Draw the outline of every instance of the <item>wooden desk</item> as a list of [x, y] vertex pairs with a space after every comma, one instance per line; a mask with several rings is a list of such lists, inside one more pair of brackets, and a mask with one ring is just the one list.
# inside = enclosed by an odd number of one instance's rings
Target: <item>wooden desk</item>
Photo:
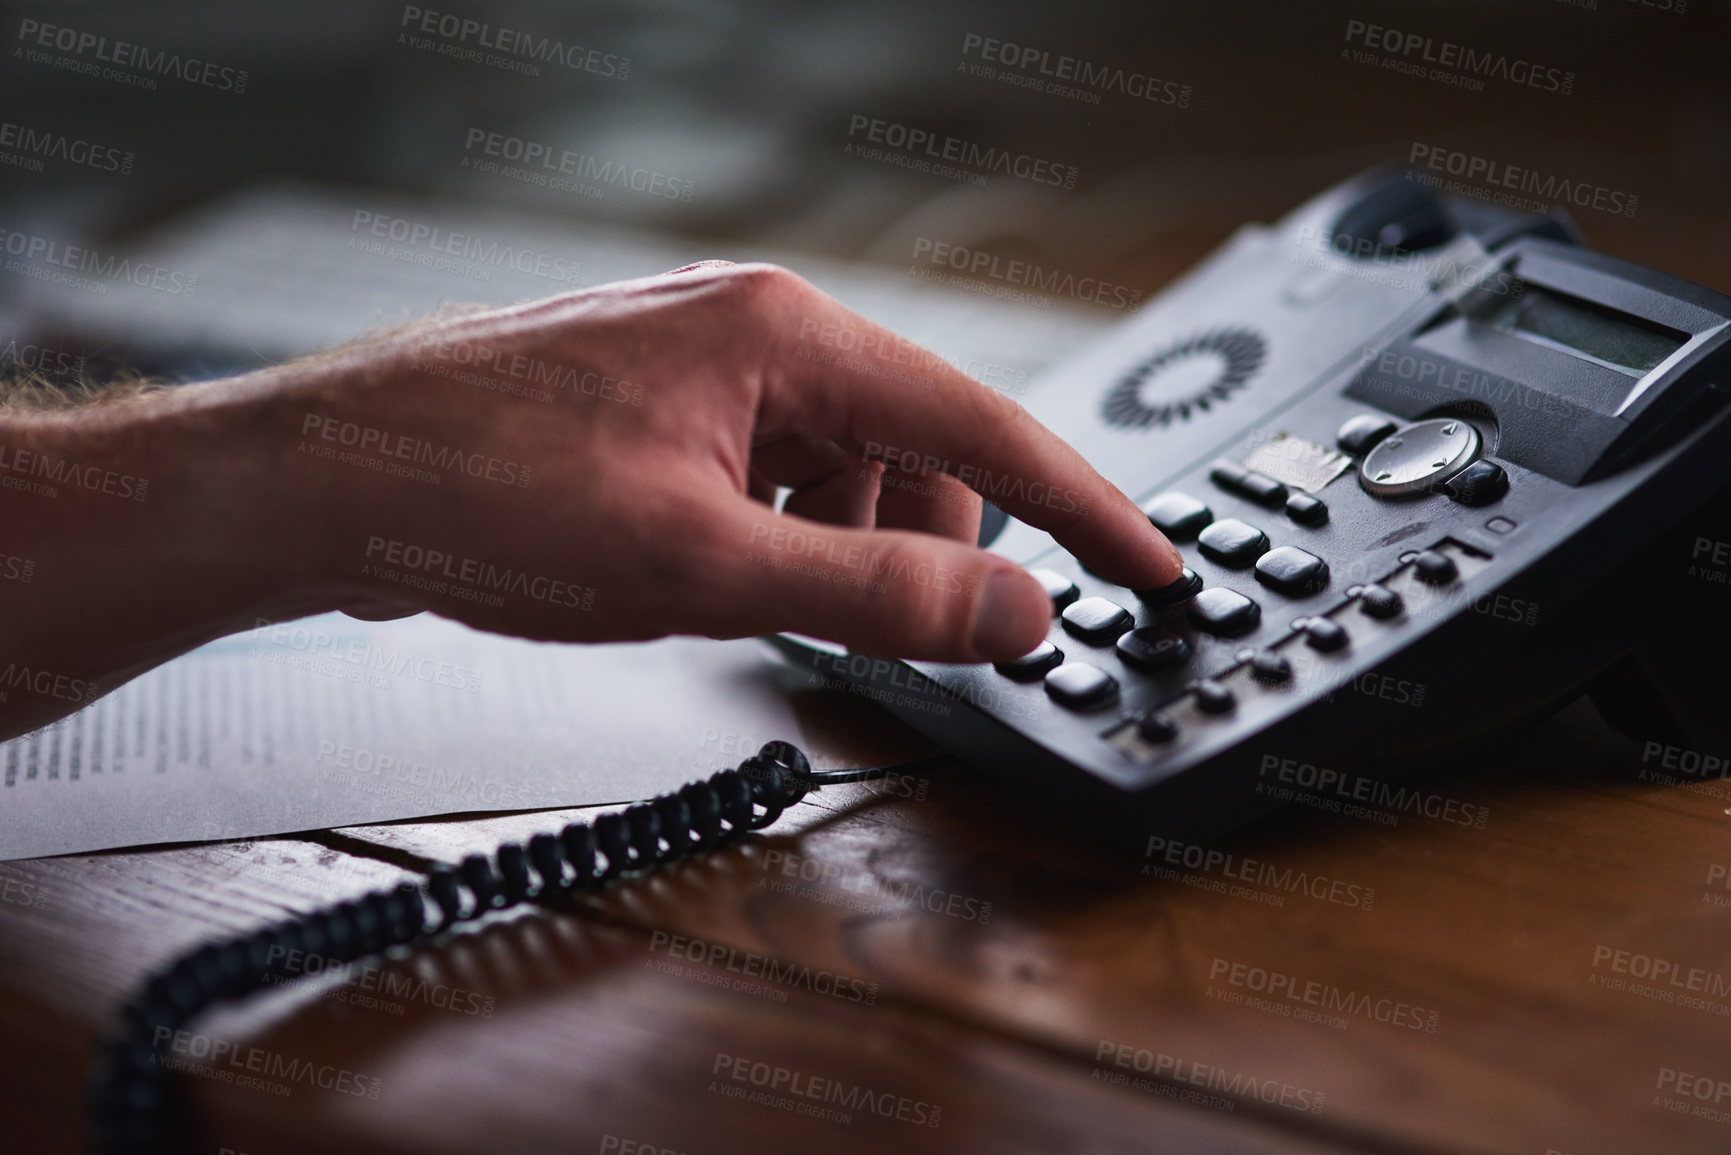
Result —
[[[1081, 1151], [1723, 1152], [1731, 1147], [1731, 850], [1727, 783], [1682, 789], [1640, 779], [1642, 747], [1612, 734], [1581, 704], [1425, 788], [1434, 796], [1489, 811], [1484, 827], [1406, 813], [1395, 826], [1298, 807], [1224, 845], [1236, 864], [1156, 877], [1157, 862], [1094, 848], [970, 771], [876, 792], [863, 786], [828, 789], [746, 844], [554, 913], [521, 912], [344, 983], [318, 978], [206, 1016], [180, 1047], [188, 1062], [217, 1041], [237, 1048], [180, 1080], [203, 1152], [382, 1152]], [[415, 869], [569, 821], [563, 812], [358, 828], [321, 834], [0, 865], [0, 1025], [8, 1058], [0, 1116], [14, 1151], [78, 1151], [84, 1143], [82, 1087], [94, 1044], [123, 992], [149, 968], [201, 942], [401, 879]], [[900, 760], [920, 742], [860, 703], [831, 699], [803, 707], [858, 751]]]

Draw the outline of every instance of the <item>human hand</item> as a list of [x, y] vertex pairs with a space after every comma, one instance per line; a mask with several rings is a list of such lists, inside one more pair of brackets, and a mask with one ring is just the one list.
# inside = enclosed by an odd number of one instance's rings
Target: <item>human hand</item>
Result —
[[[371, 618], [425, 609], [486, 629], [547, 641], [620, 641], [680, 634], [735, 637], [787, 630], [822, 637], [874, 655], [963, 662], [1016, 658], [1048, 630], [1052, 606], [1038, 584], [1012, 562], [976, 548], [982, 488], [1010, 513], [1047, 530], [1099, 574], [1135, 589], [1165, 585], [1180, 575], [1180, 557], [1126, 498], [1014, 403], [771, 265], [705, 265], [430, 324], [253, 374], [51, 413], [0, 408], [0, 447], [10, 465], [63, 481], [14, 487], [5, 498], [8, 557], [25, 559], [38, 580], [10, 587], [0, 607], [9, 660], [79, 693], [20, 694], [0, 705], [0, 738], [38, 727], [156, 664], [214, 638], [270, 621], [340, 608]], [[792, 489], [780, 514], [769, 504], [779, 486]]]
[[[773, 266], [708, 263], [666, 275], [587, 290], [441, 325], [356, 350], [288, 409], [295, 436], [314, 447], [382, 446], [412, 445], [424, 463], [453, 448], [482, 469], [436, 469], [436, 486], [334, 460], [315, 460], [332, 515], [322, 580], [348, 586], [357, 600], [395, 599], [495, 631], [566, 642], [644, 639], [676, 633], [730, 638], [788, 629], [840, 642], [862, 652], [956, 662], [1015, 658], [1044, 638], [1052, 607], [1038, 584], [1010, 561], [976, 548], [982, 487], [1008, 512], [1048, 531], [1101, 574], [1138, 589], [1178, 578], [1180, 558], [1132, 503], [1016, 404]], [[779, 485], [792, 489], [779, 516], [770, 504]]]

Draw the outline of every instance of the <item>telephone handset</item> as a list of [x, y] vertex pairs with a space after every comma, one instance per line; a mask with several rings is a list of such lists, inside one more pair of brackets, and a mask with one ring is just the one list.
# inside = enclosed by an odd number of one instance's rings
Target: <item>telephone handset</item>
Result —
[[952, 750], [1093, 818], [1112, 817], [1137, 830], [1215, 834], [1279, 803], [1269, 769], [1302, 764], [1385, 784], [1406, 754], [1435, 749], [1541, 712], [1591, 688], [1608, 719], [1643, 736], [1705, 742], [1716, 717], [1704, 662], [1675, 640], [1725, 617], [1724, 606], [1692, 611], [1709, 592], [1689, 571], [1688, 545], [1730, 475], [1731, 416], [1726, 413], [1731, 297], [1585, 249], [1566, 218], [1522, 214], [1472, 199], [1436, 196], [1401, 170], [1380, 170], [1318, 196], [1272, 227], [1246, 226], [1191, 273], [1031, 388], [1028, 408], [1134, 499], [1186, 556], [1185, 578], [1167, 589], [1128, 591], [1091, 574], [1042, 532], [1010, 518], [989, 519], [986, 545], [1028, 567], [1053, 595], [1049, 640], [1017, 662], [978, 666], [888, 662], [789, 634], [770, 639], [790, 661], [872, 697]]

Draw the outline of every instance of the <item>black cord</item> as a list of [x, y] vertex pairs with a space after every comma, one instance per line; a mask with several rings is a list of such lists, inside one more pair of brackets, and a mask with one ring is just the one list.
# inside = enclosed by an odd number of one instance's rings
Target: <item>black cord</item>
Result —
[[570, 823], [559, 834], [537, 833], [525, 845], [505, 842], [490, 856], [470, 855], [457, 867], [432, 870], [423, 885], [405, 883], [196, 950], [152, 975], [121, 1009], [119, 1028], [103, 1047], [91, 1092], [94, 1146], [102, 1155], [150, 1155], [162, 1149], [173, 1116], [168, 1069], [158, 1062], [158, 1044], [211, 1006], [299, 977], [285, 962], [306, 952], [343, 965], [391, 949], [423, 945], [460, 923], [519, 904], [595, 889], [623, 876], [642, 873], [694, 854], [716, 849], [769, 824], [821, 785], [868, 780], [954, 762], [945, 756], [897, 767], [815, 773], [804, 754], [789, 743], [774, 740], [734, 768], [587, 823]]

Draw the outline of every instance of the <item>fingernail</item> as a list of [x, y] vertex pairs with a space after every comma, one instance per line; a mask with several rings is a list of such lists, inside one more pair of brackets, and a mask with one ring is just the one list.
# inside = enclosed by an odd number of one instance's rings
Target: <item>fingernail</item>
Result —
[[1184, 566], [1183, 555], [1176, 545], [1162, 535], [1161, 538], [1164, 550], [1170, 560], [1174, 573], [1181, 576]]
[[1168, 571], [1174, 580], [1181, 576], [1184, 565], [1183, 556], [1176, 546], [1166, 536], [1150, 523], [1147, 524], [1148, 531], [1157, 545], [1157, 549], [1167, 560]]
[[1000, 570], [987, 579], [982, 587], [975, 613], [970, 641], [975, 653], [992, 660], [1009, 660], [1019, 657], [1037, 645], [1049, 615], [1050, 603], [1045, 593], [1032, 578], [1014, 571]]

